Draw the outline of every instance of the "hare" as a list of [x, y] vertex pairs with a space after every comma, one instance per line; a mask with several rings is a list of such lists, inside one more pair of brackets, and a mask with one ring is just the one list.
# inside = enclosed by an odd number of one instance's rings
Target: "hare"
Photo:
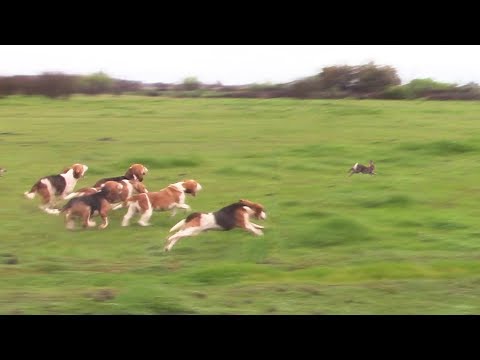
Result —
[[374, 173], [375, 167], [374, 163], [371, 159], [369, 162], [369, 166], [366, 166], [362, 164], [356, 163], [349, 171], [350, 174], [348, 175], [350, 176], [356, 173], [361, 173], [365, 174], [376, 175], [375, 171]]

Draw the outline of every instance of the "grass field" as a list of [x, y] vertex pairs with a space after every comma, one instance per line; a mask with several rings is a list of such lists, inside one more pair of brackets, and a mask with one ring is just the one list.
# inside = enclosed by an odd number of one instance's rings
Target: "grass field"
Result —
[[[0, 99], [0, 165], [9, 170], [0, 180], [0, 314], [480, 314], [480, 231], [478, 227], [480, 186], [480, 103], [460, 102], [251, 99], [178, 99], [102, 96], [98, 97], [74, 97], [68, 101], [39, 98], [13, 97]], [[151, 228], [140, 227], [134, 220], [129, 228], [119, 226], [125, 210], [112, 212], [108, 229], [66, 231], [62, 217], [45, 214], [38, 209], [39, 199], [27, 200], [22, 195], [42, 176], [58, 173], [61, 169], [77, 161], [90, 166], [85, 178], [78, 181], [77, 188], [93, 185], [100, 177], [122, 175], [131, 163], [142, 162], [151, 170], [144, 181], [151, 192], [184, 178], [196, 178], [204, 188], [197, 196], [186, 198], [193, 211], [214, 211], [243, 197], [263, 204], [267, 211], [265, 235], [258, 238], [240, 230], [206, 233], [180, 241], [169, 254], [162, 251], [169, 228], [184, 216], [181, 211], [173, 219], [166, 213], [154, 213]], [[376, 162], [378, 176], [346, 174], [355, 161], [367, 164], [370, 159]]]

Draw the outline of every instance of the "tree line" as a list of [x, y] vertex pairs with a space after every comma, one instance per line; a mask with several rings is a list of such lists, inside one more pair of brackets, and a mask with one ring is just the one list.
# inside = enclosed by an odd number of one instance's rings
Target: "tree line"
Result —
[[474, 82], [462, 85], [438, 82], [429, 78], [413, 80], [403, 85], [395, 68], [369, 63], [355, 66], [341, 65], [324, 67], [318, 74], [288, 83], [278, 84], [252, 84], [232, 86], [225, 86], [220, 83], [210, 84], [201, 83], [194, 77], [188, 77], [178, 84], [158, 83], [145, 84], [141, 82], [115, 79], [102, 72], [89, 75], [71, 75], [60, 73], [45, 73], [33, 76], [0, 76], [0, 96], [20, 95], [41, 95], [53, 98], [67, 98], [73, 94], [135, 94], [151, 96], [192, 97], [227, 97], [264, 98], [287, 97], [305, 99], [325, 98], [390, 99], [415, 99], [419, 98], [437, 100], [480, 100], [480, 86]]

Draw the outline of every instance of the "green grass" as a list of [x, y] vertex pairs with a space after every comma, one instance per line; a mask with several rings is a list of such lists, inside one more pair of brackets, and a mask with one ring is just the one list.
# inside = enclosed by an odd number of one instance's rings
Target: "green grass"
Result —
[[[480, 168], [476, 165], [480, 154], [480, 102], [469, 102], [248, 99], [175, 99], [128, 96], [74, 97], [67, 101], [21, 96], [0, 99], [0, 165], [9, 170], [0, 180], [0, 314], [480, 314], [480, 232], [477, 225], [480, 214], [478, 203]], [[169, 254], [162, 251], [168, 229], [184, 216], [180, 211], [173, 219], [166, 213], [154, 213], [151, 228], [137, 226], [136, 217], [129, 228], [119, 226], [125, 210], [111, 212], [109, 228], [66, 231], [62, 217], [45, 214], [38, 209], [39, 199], [27, 200], [22, 195], [42, 176], [54, 174], [76, 161], [88, 164], [89, 170], [76, 188], [93, 185], [100, 177], [122, 175], [131, 163], [142, 162], [150, 169], [144, 183], [152, 192], [185, 178], [196, 178], [205, 188], [195, 197], [186, 198], [193, 211], [212, 211], [243, 198], [264, 204], [268, 215], [264, 237], [254, 237], [240, 230], [205, 233], [181, 240]], [[348, 176], [348, 169], [357, 161], [365, 164], [374, 159], [378, 176], [358, 175]]]

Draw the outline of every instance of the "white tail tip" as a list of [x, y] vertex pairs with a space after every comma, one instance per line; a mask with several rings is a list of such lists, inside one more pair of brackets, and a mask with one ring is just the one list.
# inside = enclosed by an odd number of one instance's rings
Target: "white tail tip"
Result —
[[77, 196], [79, 193], [75, 192], [73, 193], [72, 193], [64, 197], [65, 200], [68, 200], [73, 198]]
[[47, 208], [43, 209], [46, 213], [54, 215], [58, 215], [60, 214], [60, 210], [56, 209]]
[[35, 197], [36, 193], [34, 192], [28, 193], [30, 192], [25, 192], [24, 194], [26, 198], [31, 199], [33, 199]]
[[177, 230], [185, 224], [185, 219], [182, 220], [172, 227], [169, 231], [169, 232], [173, 232], [173, 231]]

